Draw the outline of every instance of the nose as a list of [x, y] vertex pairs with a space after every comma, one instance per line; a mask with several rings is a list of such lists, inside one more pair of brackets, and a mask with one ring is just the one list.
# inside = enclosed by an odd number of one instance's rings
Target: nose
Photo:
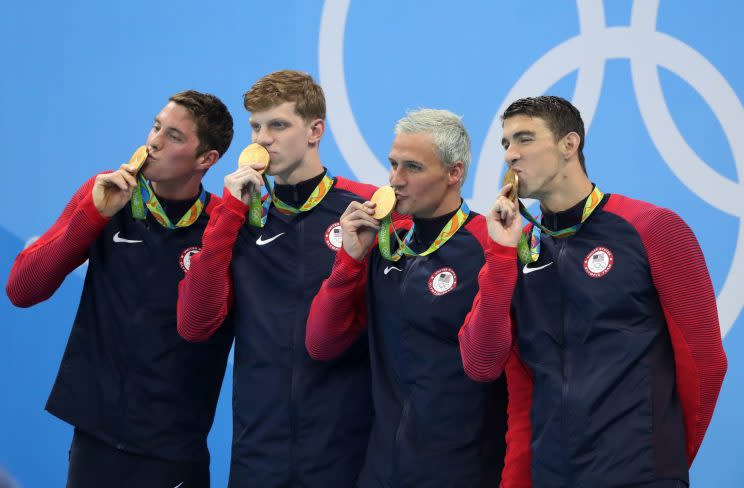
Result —
[[264, 127], [260, 127], [259, 129], [253, 129], [253, 142], [257, 143], [263, 146], [268, 147], [273, 141], [273, 137], [271, 133], [268, 129]]
[[160, 138], [160, 133], [157, 133], [150, 138], [147, 143], [148, 152], [153, 153], [159, 151], [162, 147], [162, 142]]
[[391, 167], [389, 176], [389, 180], [390, 186], [396, 189], [401, 188], [405, 186], [405, 180], [402, 175], [399, 167], [397, 168]]
[[512, 165], [517, 162], [520, 156], [516, 149], [515, 145], [511, 145], [506, 149], [505, 156], [505, 160], [507, 164]]

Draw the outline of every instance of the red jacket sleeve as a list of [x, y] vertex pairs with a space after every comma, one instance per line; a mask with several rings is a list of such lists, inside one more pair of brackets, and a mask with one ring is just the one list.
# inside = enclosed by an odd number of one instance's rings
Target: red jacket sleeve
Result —
[[247, 206], [225, 189], [221, 202], [214, 207], [202, 239], [202, 250], [192, 257], [189, 269], [179, 284], [177, 308], [177, 324], [178, 332], [184, 339], [194, 342], [207, 340], [221, 325], [229, 312], [233, 299], [233, 284], [230, 270], [233, 248], [238, 236], [238, 232], [246, 220]]
[[681, 403], [685, 425], [688, 463], [691, 464], [700, 446], [712, 416], [727, 367], [727, 361], [722, 345], [715, 295], [702, 251], [693, 233], [683, 220], [672, 211], [614, 195], [604, 208], [627, 218], [637, 229], [647, 253], [653, 282], [657, 290], [664, 313], [674, 352], [676, 369], [676, 383]]
[[95, 180], [94, 176], [78, 189], [54, 224], [35, 242], [18, 255], [11, 270], [6, 287], [7, 294], [13, 304], [20, 307], [29, 307], [45, 300], [52, 296], [68, 274], [82, 264], [87, 258], [89, 249], [110, 219], [102, 216], [94, 206], [91, 193]]
[[479, 291], [475, 297], [471, 311], [467, 315], [458, 335], [464, 370], [471, 379], [485, 382], [494, 380], [500, 376], [508, 357], [512, 342], [510, 307], [517, 276], [516, 257], [516, 248], [502, 246], [489, 239], [485, 253], [486, 261], [478, 276]]
[[512, 349], [505, 366], [508, 396], [507, 416], [506, 453], [501, 485], [502, 488], [528, 488], [532, 487], [530, 466], [531, 462], [530, 444], [531, 440], [531, 430], [530, 417], [532, 398], [533, 383], [531, 375], [519, 358], [518, 350], [516, 344]]
[[331, 274], [323, 283], [312, 303], [306, 327], [306, 347], [310, 356], [317, 360], [331, 360], [343, 353], [358, 337], [366, 326], [366, 312], [365, 293], [367, 277], [368, 255], [362, 262], [350, 257], [342, 247], [336, 257]]

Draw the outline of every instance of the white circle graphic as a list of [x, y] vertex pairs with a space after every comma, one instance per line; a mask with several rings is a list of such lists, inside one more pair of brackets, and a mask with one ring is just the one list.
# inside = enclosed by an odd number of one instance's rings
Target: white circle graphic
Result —
[[324, 239], [326, 244], [331, 250], [335, 252], [339, 251], [342, 245], [342, 230], [341, 225], [338, 221], [329, 226], [326, 230], [324, 234]]
[[584, 260], [583, 265], [585, 271], [591, 278], [600, 278], [604, 276], [612, 269], [614, 261], [614, 257], [612, 253], [608, 248], [602, 247], [597, 247], [588, 253]]
[[[630, 59], [632, 81], [643, 121], [655, 146], [674, 175], [696, 195], [716, 208], [740, 220], [733, 260], [717, 298], [721, 332], [724, 337], [736, 320], [744, 306], [744, 294], [735, 291], [744, 289], [744, 226], [740, 224], [744, 215], [744, 191], [741, 176], [744, 172], [744, 137], [735, 137], [744, 125], [744, 108], [728, 82], [710, 62], [687, 44], [656, 29], [659, 0], [634, 0], [632, 7], [630, 26], [606, 26], [603, 1], [577, 0], [580, 31], [578, 35], [563, 42], [548, 51], [527, 69], [504, 98], [488, 130], [475, 168], [473, 194], [467, 203], [476, 210], [487, 209], [495, 196], [492, 183], [501, 180], [504, 156], [501, 144], [501, 125], [499, 116], [514, 99], [544, 93], [559, 80], [577, 70], [577, 78], [572, 102], [581, 110], [588, 133], [597, 107], [603, 83], [605, 62], [610, 59]], [[345, 28], [350, 0], [326, 0], [322, 12], [319, 37], [319, 75], [327, 97], [329, 126], [341, 153], [359, 180], [383, 185], [387, 178], [387, 167], [374, 156], [356, 122], [349, 99], [345, 79], [343, 56]], [[667, 107], [658, 76], [658, 66], [671, 71], [698, 92], [721, 123], [736, 165], [738, 181], [732, 181], [706, 164], [685, 141]]]
[[184, 273], [190, 269], [190, 263], [191, 259], [195, 254], [199, 253], [201, 249], [196, 246], [191, 246], [191, 247], [184, 249], [180, 255], [179, 260], [179, 264]]

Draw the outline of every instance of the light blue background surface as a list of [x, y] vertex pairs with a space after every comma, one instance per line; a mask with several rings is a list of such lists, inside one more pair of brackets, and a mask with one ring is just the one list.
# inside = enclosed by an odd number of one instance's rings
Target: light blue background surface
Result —
[[[741, 459], [744, 364], [744, 277], [735, 264], [742, 251], [744, 140], [744, 67], [741, 62], [743, 3], [732, 1], [663, 1], [595, 0], [472, 1], [355, 1], [347, 2], [295, 1], [273, 2], [225, 1], [104, 2], [31, 0], [4, 4], [0, 32], [0, 129], [4, 191], [0, 193], [0, 278], [5, 282], [13, 260], [28, 239], [47, 230], [81, 182], [98, 171], [118, 167], [145, 138], [152, 119], [172, 93], [190, 88], [214, 93], [225, 101], [237, 122], [232, 148], [206, 177], [205, 186], [217, 194], [250, 136], [241, 96], [263, 73], [286, 68], [306, 70], [322, 82], [329, 99], [329, 129], [321, 146], [321, 158], [334, 174], [384, 183], [382, 166], [392, 141], [392, 125], [407, 109], [423, 106], [447, 108], [463, 115], [473, 141], [473, 165], [464, 192], [474, 210], [485, 211], [499, 186], [503, 155], [488, 144], [491, 125], [510, 95], [537, 95], [536, 88], [573, 99], [591, 121], [585, 149], [590, 176], [604, 191], [621, 193], [674, 209], [690, 224], [701, 242], [719, 300], [729, 368], [716, 412], [690, 476], [695, 487], [744, 487], [744, 464]], [[73, 272], [50, 300], [26, 311], [12, 307], [4, 293], [0, 299], [0, 462], [22, 487], [64, 486], [71, 428], [43, 411], [79, 300], [84, 271]], [[231, 439], [230, 398], [232, 372], [228, 371], [210, 440], [213, 487], [226, 486]], [[637, 92], [658, 86], [673, 123]], [[633, 64], [659, 76], [634, 81]], [[639, 21], [651, 19], [649, 29], [629, 25], [635, 8]], [[691, 152], [672, 138], [678, 130]], [[661, 127], [656, 137], [649, 135], [649, 124]], [[334, 59], [343, 48], [342, 63]]]

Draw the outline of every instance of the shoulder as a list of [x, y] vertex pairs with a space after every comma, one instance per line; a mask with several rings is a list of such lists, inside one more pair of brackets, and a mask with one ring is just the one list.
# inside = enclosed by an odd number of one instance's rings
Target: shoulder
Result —
[[611, 194], [603, 207], [603, 211], [616, 215], [626, 221], [634, 227], [642, 237], [650, 236], [660, 233], [673, 231], [676, 229], [688, 229], [687, 225], [678, 214], [669, 209], [661, 207], [645, 201], [634, 199], [618, 194]]
[[484, 251], [488, 248], [489, 239], [486, 219], [484, 216], [475, 212], [471, 212], [465, 225], [464, 224], [464, 229], [476, 239]]
[[221, 203], [222, 199], [217, 195], [207, 191], [207, 202], [204, 211], [207, 215], [211, 215], [213, 210]]

